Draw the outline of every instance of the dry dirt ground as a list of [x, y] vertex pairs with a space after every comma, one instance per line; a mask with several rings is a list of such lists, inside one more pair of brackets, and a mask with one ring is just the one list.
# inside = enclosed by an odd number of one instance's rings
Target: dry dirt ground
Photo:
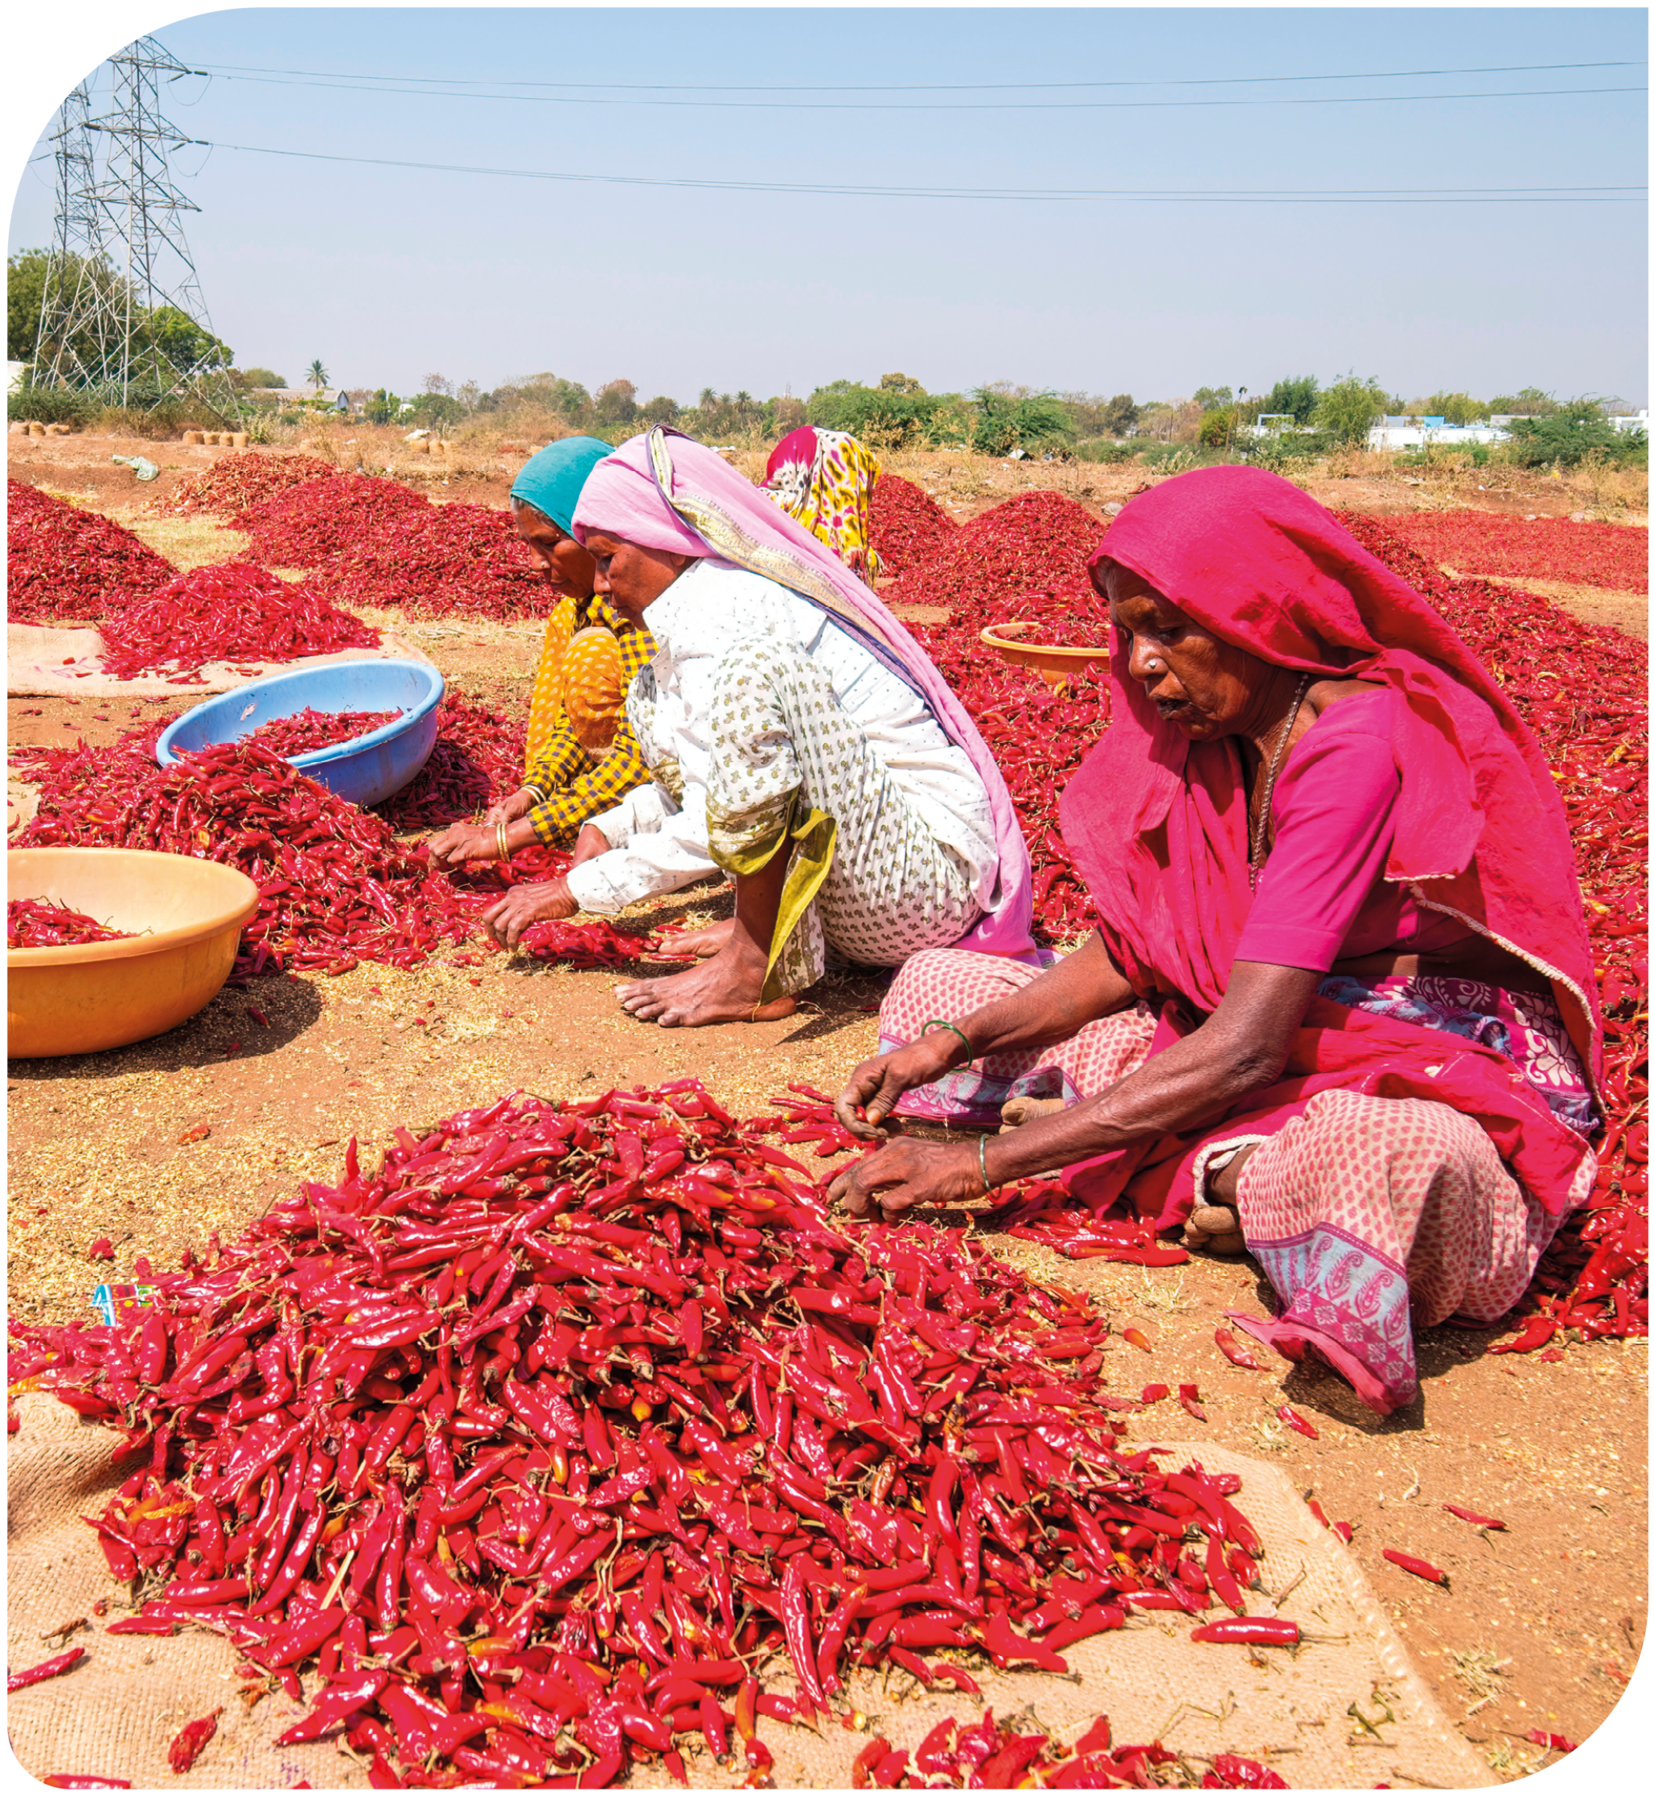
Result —
[[[115, 1053], [13, 1063], [8, 1079], [10, 1306], [26, 1318], [85, 1317], [97, 1282], [128, 1276], [139, 1253], [164, 1266], [215, 1229], [228, 1238], [303, 1179], [330, 1179], [351, 1136], [376, 1146], [399, 1121], [418, 1125], [519, 1087], [557, 1097], [696, 1074], [734, 1111], [757, 1114], [791, 1081], [831, 1090], [875, 1044], [879, 981], [842, 980], [813, 991], [799, 1016], [779, 1023], [667, 1034], [619, 1012], [608, 974], [569, 972], [497, 953], [474, 966], [447, 956], [411, 973], [364, 967], [338, 978], [281, 977], [223, 993], [200, 1016], [165, 1036]], [[1105, 1385], [1126, 1394], [1151, 1381], [1198, 1383], [1214, 1440], [1274, 1458], [1337, 1519], [1354, 1525], [1353, 1549], [1447, 1713], [1500, 1776], [1517, 1777], [1554, 1759], [1525, 1740], [1534, 1727], [1582, 1741], [1615, 1705], [1635, 1664], [1646, 1622], [1647, 1342], [1568, 1344], [1556, 1362], [1486, 1354], [1494, 1336], [1442, 1328], [1422, 1334], [1420, 1400], [1388, 1421], [1368, 1416], [1334, 1376], [1274, 1362], [1262, 1374], [1231, 1367], [1212, 1340], [1227, 1310], [1265, 1310], [1263, 1277], [1250, 1260], [1202, 1258], [1157, 1271], [1059, 1259], [1013, 1239], [993, 1247], [1046, 1278], [1095, 1290], [1116, 1327]], [[536, 650], [536, 629], [412, 626], [412, 633], [452, 681], [502, 707], [523, 706]], [[107, 471], [108, 440], [31, 443], [14, 470], [130, 519], [135, 497], [126, 470]], [[104, 742], [169, 702], [98, 705], [15, 698], [8, 703], [10, 743]], [[217, 560], [234, 547], [220, 534], [165, 523], [141, 526], [152, 543], [181, 562]], [[672, 897], [639, 917], [705, 919], [728, 910], [728, 890], [706, 887]], [[1166, 1401], [1130, 1421], [1138, 1441], [1183, 1434], [1186, 1417]], [[1427, 1558], [1449, 1571], [1450, 1591], [1422, 1582], [1382, 1559], [1386, 1546]], [[215, 452], [149, 445], [168, 483]], [[1444, 1512], [1446, 1501], [1507, 1521], [1507, 1532], [1481, 1532]], [[1282, 1427], [1275, 1413], [1287, 1400], [1315, 1425], [1314, 1442]], [[116, 1243], [115, 1264], [88, 1262], [87, 1246], [106, 1234]], [[501, 480], [470, 480], [465, 497], [501, 499]], [[1117, 1336], [1134, 1323], [1152, 1340], [1146, 1355]]]

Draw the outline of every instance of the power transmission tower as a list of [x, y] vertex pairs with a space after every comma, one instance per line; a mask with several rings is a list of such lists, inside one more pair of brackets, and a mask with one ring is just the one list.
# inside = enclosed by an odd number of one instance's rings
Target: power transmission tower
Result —
[[193, 73], [152, 38], [142, 38], [109, 60], [112, 85], [110, 109], [94, 119], [89, 81], [81, 83], [62, 104], [52, 139], [57, 170], [57, 214], [44, 288], [32, 379], [35, 385], [86, 391], [114, 405], [148, 407], [173, 398], [193, 401], [221, 419], [239, 418], [240, 402], [224, 372], [229, 354], [213, 335], [181, 216], [197, 210], [172, 179], [168, 159], [190, 141], [161, 112], [160, 82]]

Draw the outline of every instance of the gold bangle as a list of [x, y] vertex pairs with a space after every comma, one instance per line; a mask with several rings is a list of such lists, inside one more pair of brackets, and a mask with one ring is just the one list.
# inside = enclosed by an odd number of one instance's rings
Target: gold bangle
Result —
[[496, 840], [498, 859], [503, 862], [508, 862], [510, 858], [510, 852], [507, 841], [507, 823], [503, 820], [499, 820], [496, 826]]

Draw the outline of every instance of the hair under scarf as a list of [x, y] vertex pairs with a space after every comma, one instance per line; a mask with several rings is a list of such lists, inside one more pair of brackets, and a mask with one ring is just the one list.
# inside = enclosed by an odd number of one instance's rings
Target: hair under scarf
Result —
[[[1592, 963], [1565, 812], [1538, 745], [1483, 666], [1423, 598], [1357, 543], [1322, 506], [1284, 480], [1261, 471], [1223, 466], [1178, 476], [1128, 503], [1091, 562], [1094, 582], [1104, 559], [1133, 571], [1205, 631], [1278, 667], [1386, 683], [1396, 696], [1392, 746], [1401, 781], [1386, 879], [1405, 886], [1419, 904], [1448, 912], [1521, 957], [1549, 979], [1572, 1036], [1597, 1077], [1601, 1046]], [[1126, 668], [1130, 644], [1114, 631], [1112, 724], [1061, 797], [1064, 838], [1095, 899], [1107, 944], [1140, 992], [1178, 993], [1206, 1012], [1222, 999], [1250, 904], [1245, 783], [1233, 739], [1194, 745], [1160, 716]], [[1551, 1119], [1512, 1114], [1511, 1084], [1498, 1063], [1455, 1057], [1451, 1091], [1430, 1085], [1441, 1044], [1418, 1046], [1433, 1035], [1315, 1000], [1299, 1036], [1299, 1079], [1247, 1099], [1243, 1107], [1289, 1106], [1317, 1086], [1345, 1085], [1445, 1100], [1478, 1117], [1533, 1190], [1560, 1211], [1577, 1178], [1582, 1145]]]
[[585, 482], [593, 469], [612, 452], [612, 445], [589, 436], [573, 436], [553, 443], [535, 454], [518, 473], [510, 490], [510, 498], [532, 506], [566, 534], [572, 534], [574, 514]]
[[1032, 958], [1032, 879], [1027, 850], [1005, 782], [968, 713], [919, 645], [878, 597], [808, 531], [713, 451], [678, 433], [657, 427], [626, 442], [590, 473], [574, 516], [574, 535], [584, 544], [592, 531], [653, 549], [695, 557], [721, 559], [776, 581], [827, 612], [923, 700], [951, 741], [966, 752], [988, 791], [999, 860], [995, 901], [960, 946], [1011, 957]]

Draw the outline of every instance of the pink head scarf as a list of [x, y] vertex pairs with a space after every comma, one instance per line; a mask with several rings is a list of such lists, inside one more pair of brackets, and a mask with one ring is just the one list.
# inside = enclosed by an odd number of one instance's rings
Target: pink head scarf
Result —
[[[1535, 740], [1481, 664], [1421, 596], [1360, 546], [1319, 504], [1286, 481], [1262, 471], [1223, 466], [1180, 475], [1128, 503], [1090, 563], [1094, 581], [1105, 558], [1132, 570], [1209, 633], [1279, 667], [1385, 682], [1396, 694], [1392, 746], [1400, 776], [1395, 839], [1385, 877], [1513, 951], [1546, 976], [1588, 1068], [1600, 1079], [1601, 1037], [1593, 972], [1571, 842], [1560, 798]], [[1127, 668], [1129, 645], [1116, 630], [1111, 664], [1113, 723], [1061, 797], [1064, 839], [1094, 897], [1108, 946], [1139, 992], [1179, 995], [1205, 1013], [1221, 1001], [1250, 904], [1245, 783], [1232, 740], [1193, 744], [1159, 716]], [[1314, 1092], [1331, 1084], [1442, 1100], [1478, 1118], [1526, 1183], [1555, 1211], [1569, 1203], [1589, 1151], [1539, 1103], [1513, 1091], [1504, 1059], [1469, 1046], [1443, 1070], [1439, 1035], [1314, 1000], [1284, 1080], [1241, 1104], [1258, 1129], [1275, 1129]], [[1074, 1191], [1110, 1198], [1151, 1152], [1097, 1159]], [[1178, 1202], [1162, 1222], [1187, 1209], [1187, 1161], [1168, 1193]]]
[[631, 439], [595, 467], [585, 482], [574, 517], [574, 535], [583, 543], [593, 531], [658, 550], [728, 561], [780, 583], [823, 609], [923, 699], [952, 742], [965, 751], [988, 791], [999, 859], [995, 901], [959, 947], [1032, 960], [1032, 868], [1004, 778], [971, 718], [923, 650], [879, 598], [813, 535], [713, 451], [682, 435], [659, 427]]

